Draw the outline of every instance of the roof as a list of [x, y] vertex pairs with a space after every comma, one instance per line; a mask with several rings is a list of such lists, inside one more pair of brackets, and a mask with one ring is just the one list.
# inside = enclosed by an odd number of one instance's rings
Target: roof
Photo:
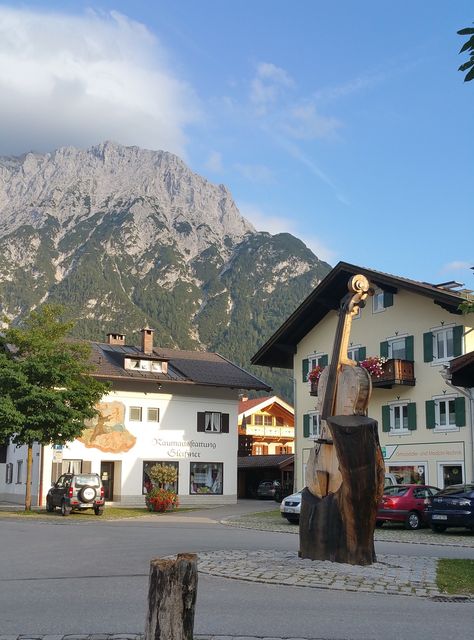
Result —
[[449, 370], [451, 377], [451, 383], [456, 386], [470, 388], [474, 388], [474, 350], [468, 353], [453, 359], [450, 363]]
[[274, 405], [278, 405], [283, 411], [293, 415], [294, 411], [293, 407], [277, 396], [268, 396], [246, 400], [240, 400], [238, 410], [239, 417], [243, 414], [251, 414], [257, 411], [271, 410]]
[[280, 455], [259, 455], [238, 457], [237, 462], [238, 469], [253, 468], [272, 468], [276, 467], [281, 468], [289, 465], [294, 462], [294, 454], [284, 454]]
[[296, 346], [305, 335], [311, 330], [332, 310], [338, 310], [341, 300], [347, 292], [347, 285], [350, 278], [356, 274], [363, 274], [376, 287], [388, 292], [396, 293], [401, 289], [432, 299], [434, 303], [454, 314], [460, 314], [458, 307], [464, 300], [469, 299], [468, 291], [454, 291], [441, 286], [413, 280], [381, 272], [340, 261], [250, 360], [253, 364], [267, 366], [287, 368], [293, 368], [293, 357], [296, 352]]
[[179, 350], [154, 347], [152, 357], [168, 363], [167, 373], [124, 369], [124, 357], [132, 357], [150, 360], [150, 354], [144, 354], [138, 347], [132, 346], [92, 342], [92, 363], [94, 367], [93, 376], [112, 380], [120, 379], [140, 382], [151, 381], [159, 383], [169, 382], [174, 383], [193, 384], [238, 389], [246, 389], [270, 391], [271, 387], [262, 381], [217, 353]]

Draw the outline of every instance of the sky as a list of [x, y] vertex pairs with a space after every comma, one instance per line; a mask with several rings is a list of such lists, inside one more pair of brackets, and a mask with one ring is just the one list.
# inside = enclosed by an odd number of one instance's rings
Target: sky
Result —
[[335, 265], [339, 260], [435, 284], [455, 280], [474, 290], [474, 172], [473, 139], [474, 81], [465, 83], [458, 67], [469, 58], [458, 52], [465, 40], [455, 32], [474, 23], [473, 0], [400, 0], [391, 3], [378, 0], [167, 0], [37, 1], [0, 2], [0, 155], [19, 155], [30, 150], [46, 152], [67, 144], [85, 148], [106, 140], [176, 153], [196, 172], [212, 182], [228, 186], [242, 214], [260, 231], [291, 233], [305, 242], [319, 258]]

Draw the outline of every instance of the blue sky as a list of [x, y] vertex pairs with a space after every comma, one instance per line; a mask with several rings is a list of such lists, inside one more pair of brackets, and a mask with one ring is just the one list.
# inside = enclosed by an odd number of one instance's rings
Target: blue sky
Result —
[[468, 58], [457, 54], [464, 40], [455, 32], [474, 22], [474, 7], [471, 0], [412, 2], [293, 0], [222, 0], [54, 2], [4, 3], [0, 2], [0, 117], [3, 123], [0, 139], [0, 154], [18, 154], [31, 149], [42, 151], [69, 144], [85, 147], [106, 139], [177, 153], [198, 173], [214, 182], [227, 184], [243, 214], [261, 231], [289, 231], [307, 243], [319, 257], [333, 264], [341, 260], [429, 282], [457, 280], [474, 289], [473, 183], [474, 82], [465, 83], [457, 67]]

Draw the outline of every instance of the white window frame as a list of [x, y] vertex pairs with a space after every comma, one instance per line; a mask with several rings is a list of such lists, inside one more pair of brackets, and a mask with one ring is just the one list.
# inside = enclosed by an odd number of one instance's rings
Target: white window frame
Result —
[[[466, 475], [464, 463], [462, 460], [457, 460], [449, 461], [443, 460], [445, 461], [437, 461], [437, 475], [438, 481], [436, 486], [442, 489], [445, 488], [444, 483], [444, 475], [443, 470], [445, 466], [461, 466], [461, 477], [459, 481], [459, 485], [465, 482]], [[451, 484], [446, 486], [452, 486]]]
[[214, 412], [206, 411], [204, 418], [204, 431], [210, 433], [221, 433], [222, 427], [222, 412]]
[[321, 435], [321, 424], [320, 415], [318, 411], [308, 412], [309, 420], [309, 438], [314, 440], [318, 439]]
[[[400, 400], [400, 401], [389, 403], [390, 413], [390, 430], [389, 434], [394, 435], [408, 434], [411, 432], [408, 428], [408, 407], [409, 401]], [[402, 422], [401, 427], [397, 428], [395, 426], [395, 421], [396, 413], [401, 411], [402, 411], [402, 416], [401, 414]], [[407, 425], [405, 428], [403, 425], [403, 408], [406, 408], [406, 419]]]
[[[157, 407], [148, 407], [147, 410], [147, 422], [153, 422], [158, 423], [160, 420], [160, 409]], [[150, 416], [150, 412], [156, 412], [156, 418], [151, 418]]]
[[[143, 411], [142, 407], [138, 406], [130, 406], [129, 409], [129, 421], [134, 422], [141, 422], [143, 418]], [[136, 410], [139, 412], [139, 418], [133, 417], [133, 411]]]
[[[432, 397], [434, 402], [435, 414], [435, 426], [434, 430], [438, 432], [441, 431], [445, 432], [447, 431], [451, 432], [460, 430], [460, 427], [457, 426], [455, 421], [456, 419], [455, 410], [454, 413], [454, 424], [441, 425], [441, 418], [440, 403], [448, 403], [451, 401], [455, 402], [456, 395], [451, 394], [449, 395], [436, 396]], [[449, 407], [447, 407], [448, 410], [445, 416], [449, 416]]]
[[372, 297], [372, 310], [374, 314], [379, 313], [385, 311], [384, 300], [384, 291], [381, 289], [375, 289], [374, 294]]
[[393, 351], [393, 343], [395, 343], [403, 340], [405, 345], [405, 353], [403, 358], [395, 358], [395, 359], [399, 359], [406, 360], [406, 338], [407, 338], [409, 334], [405, 332], [405, 334], [394, 336], [391, 337], [386, 340], [388, 344], [388, 359], [394, 359]]
[[348, 347], [347, 353], [347, 357], [352, 360], [356, 362], [357, 360], [357, 358], [352, 356], [356, 353], [358, 354], [359, 349], [363, 346], [361, 345], [354, 345], [356, 346], [352, 346]]
[[451, 332], [451, 345], [454, 350], [454, 329], [455, 325], [453, 322], [452, 324], [440, 326], [430, 329], [433, 337], [433, 358], [432, 363], [438, 364], [444, 362], [450, 361], [454, 356], [453, 354], [439, 357], [438, 352], [438, 336], [443, 334], [445, 338], [443, 342], [447, 354], [447, 336], [448, 332]]
[[312, 354], [307, 356], [308, 362], [308, 375], [316, 366], [320, 366], [319, 360], [324, 357], [329, 355], [325, 352], [313, 352]]

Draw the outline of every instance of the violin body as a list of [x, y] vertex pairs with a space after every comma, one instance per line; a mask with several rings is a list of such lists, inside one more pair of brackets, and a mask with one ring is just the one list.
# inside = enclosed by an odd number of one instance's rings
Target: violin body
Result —
[[[335, 415], [367, 415], [367, 411], [372, 389], [371, 377], [367, 370], [353, 364], [342, 364], [338, 373], [338, 390], [335, 402]], [[342, 481], [337, 457], [333, 445], [322, 442], [315, 446], [311, 452], [306, 468], [306, 485], [311, 493], [318, 497], [323, 497], [329, 493], [333, 493], [339, 489]], [[321, 411], [323, 400], [325, 396], [329, 371], [327, 367], [321, 374], [318, 384], [318, 401], [317, 408]], [[330, 429], [325, 420], [321, 420], [321, 441], [326, 440], [332, 442], [332, 436]]]

